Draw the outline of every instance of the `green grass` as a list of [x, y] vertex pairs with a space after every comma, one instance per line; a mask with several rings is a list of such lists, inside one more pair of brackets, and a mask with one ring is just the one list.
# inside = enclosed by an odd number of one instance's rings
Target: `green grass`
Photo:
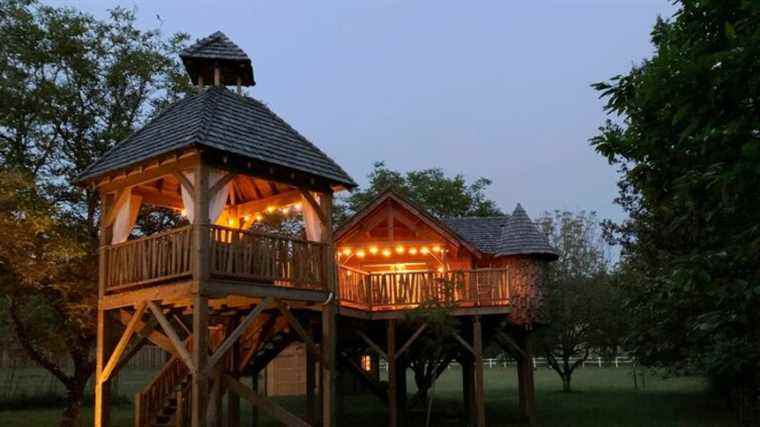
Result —
[[[536, 371], [536, 386], [539, 424], [545, 426], [735, 426], [734, 418], [721, 399], [707, 394], [705, 382], [698, 378], [663, 379], [649, 374], [646, 379], [646, 390], [635, 390], [629, 368], [587, 368], [578, 370], [573, 381], [574, 393], [561, 393], [558, 375], [542, 367]], [[486, 369], [487, 415], [488, 426], [521, 426], [517, 416], [517, 391], [515, 370], [511, 368]], [[459, 369], [449, 369], [435, 386], [432, 426], [462, 426], [461, 378]], [[343, 425], [357, 425], [369, 427], [386, 425], [385, 408], [373, 396], [345, 396]], [[0, 425], [7, 427], [55, 426], [61, 409], [40, 407], [33, 409], [0, 411]], [[121, 376], [119, 387], [120, 393], [130, 395], [147, 381], [152, 373], [143, 371], [131, 371]], [[131, 427], [131, 405], [118, 405], [112, 408], [112, 426], [117, 427]], [[304, 401], [302, 397], [277, 398], [278, 403], [303, 416]], [[424, 425], [425, 414], [423, 407], [412, 410], [409, 417], [409, 426]], [[85, 408], [82, 426], [91, 426], [91, 408]], [[243, 425], [249, 425], [250, 406], [243, 404]], [[264, 417], [259, 426], [278, 426], [274, 420]], [[411, 393], [415, 388], [410, 378], [409, 387]]]

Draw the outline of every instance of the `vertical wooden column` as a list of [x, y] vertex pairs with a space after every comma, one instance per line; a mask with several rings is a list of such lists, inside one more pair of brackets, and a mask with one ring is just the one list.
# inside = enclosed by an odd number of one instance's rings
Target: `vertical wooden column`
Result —
[[[259, 372], [254, 372], [251, 376], [251, 387], [253, 391], [263, 396], [267, 394], [261, 392], [259, 385]], [[258, 406], [254, 404], [251, 404], [251, 427], [258, 427]]]
[[532, 345], [531, 340], [531, 335], [528, 333], [521, 333], [516, 339], [523, 352], [515, 354], [517, 358], [519, 407], [521, 415], [527, 420], [530, 425], [535, 425], [536, 421], [535, 394]]
[[475, 423], [473, 422], [475, 414], [474, 405], [474, 380], [473, 359], [471, 354], [465, 353], [460, 361], [462, 372], [463, 405], [464, 409], [464, 416], [466, 421], [466, 425], [471, 426]]
[[397, 396], [397, 389], [398, 383], [397, 379], [396, 358], [396, 321], [392, 319], [388, 320], [387, 331], [387, 349], [388, 381], [388, 425], [391, 427], [396, 427], [398, 419], [397, 405], [398, 401]]
[[408, 395], [407, 386], [407, 377], [406, 375], [408, 363], [403, 357], [399, 357], [399, 359], [396, 363], [396, 378], [397, 388], [396, 393], [397, 405], [396, 403], [397, 411], [397, 425], [400, 427], [404, 427], [408, 425], [407, 420], [408, 405], [407, 404]]
[[[318, 412], [315, 406], [316, 370], [316, 358], [313, 353], [307, 349], [305, 352], [305, 356], [306, 388], [306, 420], [310, 425], [315, 425], [317, 420], [316, 414]], [[307, 332], [310, 338], [314, 339], [314, 330], [315, 326], [313, 322], [309, 322]]]
[[[238, 394], [231, 391], [227, 393], [227, 427], [240, 427], [240, 398]], [[241, 357], [241, 352], [240, 339], [235, 341], [231, 350], [230, 374], [237, 380], [239, 380], [241, 375], [238, 369]], [[228, 327], [226, 337], [239, 325], [239, 317], [235, 317]]]
[[110, 380], [101, 382], [100, 379], [102, 371], [110, 356], [112, 349], [112, 332], [109, 327], [107, 319], [107, 312], [101, 306], [105, 291], [107, 272], [106, 246], [111, 243], [112, 233], [112, 228], [105, 225], [105, 220], [112, 207], [112, 201], [110, 196], [101, 194], [101, 211], [99, 243], [99, 295], [97, 317], [97, 336], [95, 386], [94, 419], [94, 427], [108, 427], [110, 423]]
[[485, 404], [483, 360], [482, 349], [482, 332], [480, 316], [473, 316], [473, 339], [474, 361], [474, 398], [476, 413], [476, 423], [477, 427], [485, 427]]
[[194, 368], [192, 384], [191, 427], [200, 427], [206, 425], [206, 417], [209, 389], [208, 377], [206, 373], [208, 354], [208, 315], [208, 299], [206, 295], [206, 287], [209, 275], [209, 240], [210, 236], [209, 225], [208, 178], [209, 172], [202, 159], [194, 171], [194, 177], [193, 240], [192, 265], [194, 294], [193, 299], [193, 331], [192, 354]]
[[337, 424], [336, 409], [336, 372], [337, 366], [336, 361], [337, 331], [336, 319], [338, 292], [335, 258], [335, 251], [333, 245], [332, 211], [333, 207], [333, 197], [331, 192], [326, 192], [320, 195], [320, 206], [323, 211], [325, 220], [321, 225], [321, 237], [327, 248], [326, 265], [326, 278], [328, 282], [328, 289], [333, 295], [329, 302], [322, 307], [322, 329], [321, 352], [326, 363], [322, 368], [322, 415], [323, 427], [333, 427]]

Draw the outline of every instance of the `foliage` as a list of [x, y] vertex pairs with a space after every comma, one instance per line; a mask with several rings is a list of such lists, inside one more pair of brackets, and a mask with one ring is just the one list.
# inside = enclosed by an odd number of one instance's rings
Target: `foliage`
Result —
[[405, 174], [388, 168], [384, 162], [375, 162], [373, 171], [368, 176], [369, 182], [366, 188], [358, 190], [348, 197], [345, 202], [345, 206], [338, 206], [340, 214], [336, 221], [337, 225], [352, 214], [360, 210], [382, 192], [390, 189], [422, 206], [437, 217], [493, 216], [502, 214], [495, 202], [486, 197], [485, 191], [491, 183], [489, 179], [481, 177], [469, 184], [463, 175], [459, 174], [449, 178], [441, 168], [435, 168], [410, 171]]
[[757, 392], [760, 381], [760, 256], [760, 6], [758, 2], [734, 0], [677, 1], [681, 8], [670, 21], [658, 20], [651, 34], [656, 53], [627, 74], [593, 85], [607, 101], [606, 111], [622, 119], [622, 123], [607, 122], [592, 141], [593, 147], [621, 170], [619, 203], [627, 212], [631, 220], [610, 227], [611, 237], [621, 244], [628, 276], [626, 312], [634, 322], [628, 344], [642, 363], [682, 372], [693, 370], [733, 379], [734, 385]]
[[[166, 42], [157, 31], [144, 32], [135, 28], [135, 14], [122, 9], [113, 10], [109, 19], [102, 21], [73, 9], [48, 7], [34, 1], [4, 0], [0, 2], [0, 203], [0, 232], [3, 236], [0, 257], [0, 287], [9, 300], [6, 306], [19, 343], [29, 356], [56, 376], [67, 387], [69, 404], [61, 421], [61, 425], [73, 425], [78, 416], [87, 381], [94, 369], [95, 315], [97, 304], [96, 251], [98, 243], [99, 201], [95, 190], [76, 187], [72, 183], [85, 167], [138, 127], [168, 101], [188, 87], [179, 64], [168, 58], [181, 47], [187, 37], [179, 35]], [[73, 367], [69, 372], [51, 356], [67, 354]]]
[[607, 329], [615, 326], [619, 315], [614, 304], [615, 289], [611, 285], [607, 274], [608, 262], [604, 249], [605, 244], [601, 239], [600, 226], [595, 214], [583, 212], [577, 214], [556, 211], [539, 220], [552, 245], [559, 253], [559, 259], [547, 265], [544, 277], [544, 309], [549, 324], [540, 335], [541, 348], [551, 366], [562, 379], [564, 391], [570, 391], [572, 375], [575, 369], [588, 359], [591, 351], [603, 346], [607, 348], [616, 348], [614, 331]]

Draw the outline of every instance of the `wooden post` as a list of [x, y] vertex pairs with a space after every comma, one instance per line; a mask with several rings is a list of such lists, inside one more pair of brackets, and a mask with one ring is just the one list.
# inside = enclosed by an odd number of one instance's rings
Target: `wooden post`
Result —
[[485, 403], [483, 362], [482, 351], [482, 330], [480, 320], [480, 316], [473, 316], [473, 339], [474, 361], [474, 398], [476, 413], [476, 423], [477, 427], [485, 427]]
[[[236, 393], [229, 392], [227, 395], [227, 427], [240, 427], [240, 396]], [[233, 344], [230, 364], [232, 372], [229, 373], [237, 380], [240, 380], [240, 373], [237, 369], [240, 363], [241, 353], [240, 339], [237, 339]], [[228, 327], [226, 337], [235, 330], [239, 322], [239, 318], [235, 317]]]
[[107, 320], [107, 312], [99, 306], [105, 294], [107, 275], [106, 247], [111, 243], [112, 233], [112, 227], [106, 226], [105, 220], [112, 208], [112, 198], [101, 193], [101, 217], [99, 241], [99, 305], [97, 315], [97, 337], [95, 382], [94, 427], [108, 427], [110, 423], [110, 380], [100, 381], [101, 374], [111, 354], [112, 332]]
[[326, 277], [329, 290], [333, 296], [328, 303], [322, 307], [322, 338], [321, 353], [326, 363], [322, 365], [322, 413], [323, 427], [333, 427], [337, 425], [336, 410], [336, 382], [337, 366], [336, 361], [337, 331], [336, 319], [338, 291], [335, 261], [335, 253], [333, 245], [333, 233], [332, 220], [333, 198], [332, 193], [323, 193], [320, 197], [320, 205], [324, 214], [324, 220], [321, 225], [321, 234], [323, 242], [326, 243], [328, 253], [325, 260], [326, 264]]
[[[312, 425], [315, 425], [317, 420], [316, 416], [317, 410], [315, 406], [315, 391], [316, 385], [315, 381], [316, 377], [316, 358], [314, 354], [306, 348], [305, 353], [306, 365], [305, 369], [306, 373], [306, 421]], [[308, 326], [307, 332], [312, 339], [314, 338], [314, 325], [311, 321]]]
[[[259, 386], [259, 372], [255, 372], [251, 374], [251, 385], [253, 390], [261, 395], [266, 395], [266, 393], [262, 393]], [[258, 427], [258, 408], [255, 404], [251, 404], [251, 427]]]
[[388, 423], [389, 427], [396, 427], [398, 419], [397, 406], [398, 401], [397, 396], [397, 387], [398, 385], [396, 367], [396, 341], [395, 320], [388, 320], [387, 331], [387, 349], [388, 381]]
[[396, 374], [397, 390], [396, 394], [397, 400], [397, 425], [400, 427], [404, 427], [408, 425], [407, 420], [407, 415], [408, 409], [407, 402], [408, 396], [406, 376], [407, 368], [407, 363], [402, 355], [396, 363], [397, 376]]
[[200, 427], [206, 425], [206, 415], [209, 391], [207, 370], [208, 352], [208, 297], [204, 294], [209, 275], [208, 254], [210, 234], [209, 230], [208, 203], [208, 170], [202, 159], [194, 169], [194, 179], [193, 240], [192, 266], [194, 291], [193, 300], [193, 329], [192, 356], [194, 369], [192, 383], [191, 427]]
[[473, 420], [475, 413], [473, 406], [474, 390], [474, 376], [472, 359], [473, 359], [471, 354], [465, 353], [460, 361], [462, 372], [462, 378], [463, 400], [464, 414], [466, 422], [466, 425], [470, 426], [474, 425]]
[[531, 342], [531, 338], [529, 333], [522, 333], [517, 339], [518, 345], [523, 349], [524, 353], [516, 355], [518, 367], [518, 389], [520, 413], [527, 420], [530, 425], [535, 425], [536, 421], [535, 404], [535, 392]]

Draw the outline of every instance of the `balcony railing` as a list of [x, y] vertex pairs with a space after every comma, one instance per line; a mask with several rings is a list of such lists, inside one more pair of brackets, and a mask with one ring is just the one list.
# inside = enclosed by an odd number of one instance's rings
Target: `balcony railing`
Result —
[[[297, 288], [324, 290], [328, 288], [326, 264], [329, 249], [326, 244], [281, 236], [216, 226], [208, 226], [209, 250], [208, 265], [211, 276], [215, 278], [252, 282]], [[105, 292], [114, 292], [186, 279], [192, 276], [191, 261], [193, 233], [191, 225], [119, 244], [104, 247], [105, 267]]]
[[370, 273], [342, 266], [338, 270], [340, 293], [340, 300], [342, 304], [375, 311], [412, 308], [431, 303], [454, 307], [499, 306], [510, 305], [510, 273], [508, 269], [483, 269], [445, 272], [441, 273], [429, 271], [418, 272]]

